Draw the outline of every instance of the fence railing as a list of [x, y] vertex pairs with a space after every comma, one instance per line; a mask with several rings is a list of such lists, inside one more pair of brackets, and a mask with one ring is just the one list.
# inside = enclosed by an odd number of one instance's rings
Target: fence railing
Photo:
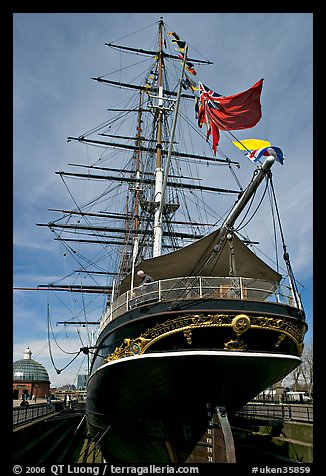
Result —
[[54, 401], [50, 403], [33, 404], [26, 406], [13, 408], [13, 426], [20, 425], [45, 415], [60, 411], [63, 409], [63, 402]]
[[182, 277], [156, 281], [130, 290], [118, 297], [103, 314], [99, 329], [99, 334], [108, 323], [131, 309], [135, 308], [146, 303], [150, 303], [175, 300], [190, 300], [206, 298], [215, 299], [234, 299], [276, 302], [295, 306], [290, 287], [272, 282], [252, 278], [234, 277], [216, 277], [194, 276], [192, 277]]
[[249, 403], [242, 408], [236, 415], [250, 419], [284, 420], [288, 420], [300, 422], [313, 423], [313, 404], [275, 404]]

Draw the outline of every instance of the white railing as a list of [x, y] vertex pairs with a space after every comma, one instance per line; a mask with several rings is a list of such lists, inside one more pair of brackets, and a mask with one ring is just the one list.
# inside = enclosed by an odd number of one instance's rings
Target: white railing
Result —
[[182, 277], [156, 281], [136, 288], [123, 294], [111, 303], [108, 308], [104, 313], [102, 317], [99, 329], [99, 334], [107, 324], [124, 313], [146, 303], [152, 303], [164, 301], [173, 301], [203, 299], [233, 299], [263, 301], [276, 302], [296, 306], [292, 296], [290, 288], [287, 286], [258, 279], [238, 277], [215, 277], [196, 276], [192, 277]]

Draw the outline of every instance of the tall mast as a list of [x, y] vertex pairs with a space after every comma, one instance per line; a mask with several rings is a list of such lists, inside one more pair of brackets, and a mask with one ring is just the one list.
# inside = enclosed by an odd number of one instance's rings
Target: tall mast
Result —
[[178, 92], [175, 106], [170, 141], [168, 153], [165, 170], [164, 180], [162, 190], [162, 196], [160, 204], [158, 211], [158, 218], [161, 224], [162, 222], [162, 214], [164, 203], [164, 196], [167, 185], [169, 168], [170, 164], [175, 132], [177, 119], [179, 108], [180, 98], [181, 94], [183, 77], [184, 73], [186, 60], [187, 56], [188, 47], [186, 44], [185, 50], [181, 76], [180, 78]]
[[154, 203], [156, 204], [156, 208], [154, 218], [154, 233], [153, 256], [158, 256], [161, 254], [162, 240], [162, 227], [159, 215], [160, 204], [162, 199], [163, 179], [162, 156], [162, 134], [163, 112], [163, 21], [161, 17], [159, 24], [159, 34], [158, 77], [158, 115], [157, 134], [156, 157], [155, 182], [155, 188]]
[[132, 276], [131, 281], [131, 290], [133, 289], [135, 268], [138, 252], [138, 239], [139, 217], [139, 205], [140, 183], [140, 163], [141, 149], [140, 149], [142, 138], [142, 130], [141, 126], [142, 120], [143, 96], [143, 91], [140, 91], [139, 103], [139, 107], [137, 121], [137, 135], [136, 144], [138, 148], [134, 153], [136, 176], [137, 183], [134, 192], [135, 196], [134, 219], [134, 228], [136, 232], [134, 239], [132, 258], [131, 271]]
[[[141, 124], [142, 120], [143, 95], [143, 91], [140, 91], [138, 112], [137, 119], [136, 144], [136, 148], [134, 149], [133, 158], [135, 165], [134, 177], [133, 181], [135, 184], [132, 190], [130, 189], [133, 195], [132, 202], [132, 208], [133, 212], [132, 216], [129, 207], [130, 199], [127, 193], [125, 215], [125, 249], [123, 253], [120, 269], [121, 276], [123, 276], [131, 270], [133, 270], [137, 253], [135, 251], [138, 247], [138, 241], [139, 219], [139, 205], [140, 183], [140, 160], [142, 136]], [[131, 229], [133, 234], [133, 250], [131, 254], [130, 250], [130, 233]], [[131, 224], [129, 217], [134, 216]]]
[[136, 172], [135, 175], [137, 182], [135, 188], [135, 200], [134, 215], [135, 213], [134, 222], [134, 228], [137, 230], [139, 226], [139, 206], [140, 184], [140, 165], [142, 138], [142, 126], [141, 128], [142, 120], [143, 98], [143, 91], [140, 91], [139, 102], [139, 106], [137, 120], [137, 127], [136, 144], [137, 148], [134, 153], [135, 167]]
[[186, 62], [187, 52], [187, 45], [184, 53], [182, 71], [179, 82], [179, 86], [174, 108], [174, 114], [169, 147], [165, 170], [165, 174], [163, 174], [162, 162], [161, 158], [162, 154], [161, 138], [162, 121], [163, 113], [163, 98], [162, 71], [163, 65], [162, 61], [163, 57], [162, 27], [163, 23], [161, 18], [160, 25], [160, 34], [159, 79], [159, 111], [158, 134], [160, 137], [157, 142], [156, 182], [155, 187], [155, 196], [154, 200], [156, 205], [156, 209], [154, 219], [154, 236], [153, 257], [159, 256], [161, 254], [163, 230], [162, 229], [162, 215], [164, 204], [164, 198], [165, 190], [167, 185], [168, 173], [171, 157], [177, 118], [181, 94], [183, 76]]

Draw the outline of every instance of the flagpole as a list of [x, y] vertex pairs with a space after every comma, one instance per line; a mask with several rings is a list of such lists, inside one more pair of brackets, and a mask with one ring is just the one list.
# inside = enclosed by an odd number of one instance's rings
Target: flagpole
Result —
[[[233, 138], [243, 146], [246, 151], [250, 154], [252, 152], [245, 146], [246, 145], [242, 143], [241, 140], [237, 139], [236, 136], [229, 131], [227, 131]], [[244, 152], [245, 157], [248, 158], [248, 161], [249, 159], [251, 163], [252, 161], [247, 157], [245, 153]], [[259, 162], [261, 165], [262, 163], [260, 159], [256, 162]]]

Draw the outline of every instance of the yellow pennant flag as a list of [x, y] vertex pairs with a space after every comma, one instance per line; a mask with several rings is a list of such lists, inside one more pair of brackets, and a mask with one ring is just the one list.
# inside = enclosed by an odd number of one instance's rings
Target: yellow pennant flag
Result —
[[271, 146], [271, 143], [265, 140], [257, 139], [243, 139], [245, 140], [237, 141], [233, 141], [233, 143], [238, 149], [243, 150], [256, 150]]

